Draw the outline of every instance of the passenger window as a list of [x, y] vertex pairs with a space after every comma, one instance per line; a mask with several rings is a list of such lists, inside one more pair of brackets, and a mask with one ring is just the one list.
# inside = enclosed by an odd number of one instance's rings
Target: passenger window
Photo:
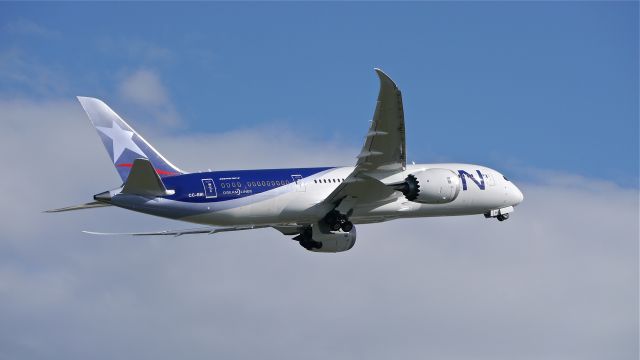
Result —
[[262, 186], [266, 186], [265, 183], [265, 181], [263, 181], [261, 182]]
[[240, 187], [243, 185], [239, 182], [237, 182], [237, 186]]
[[276, 181], [276, 185], [279, 186], [280, 186], [280, 181]]
[[231, 183], [232, 187], [236, 187], [236, 183], [233, 182]]

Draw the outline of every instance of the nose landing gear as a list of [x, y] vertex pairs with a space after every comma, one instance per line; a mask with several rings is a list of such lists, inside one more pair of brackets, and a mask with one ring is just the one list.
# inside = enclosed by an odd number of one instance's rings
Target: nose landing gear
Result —
[[514, 210], [512, 206], [508, 207], [494, 210], [492, 210], [484, 214], [485, 218], [495, 218], [500, 222], [504, 221], [508, 219], [510, 214]]
[[498, 221], [504, 221], [508, 219], [509, 219], [509, 214], [507, 213], [505, 214], [501, 214], [496, 217]]

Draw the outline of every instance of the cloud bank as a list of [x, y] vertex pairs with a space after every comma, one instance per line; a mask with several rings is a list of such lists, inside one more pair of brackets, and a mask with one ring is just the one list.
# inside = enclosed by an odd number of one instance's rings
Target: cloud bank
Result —
[[[6, 174], [2, 177], [0, 213], [0, 359], [72, 358], [207, 359], [213, 358], [320, 359], [364, 358], [515, 359], [636, 359], [638, 355], [638, 190], [567, 175], [539, 172], [544, 182], [521, 184], [526, 200], [507, 223], [485, 220], [483, 216], [405, 220], [359, 227], [357, 245], [349, 252], [331, 255], [310, 253], [274, 230], [173, 238], [105, 238], [83, 235], [80, 229], [120, 231], [175, 229], [190, 225], [110, 208], [63, 214], [41, 214], [42, 210], [90, 200], [92, 194], [119, 185], [118, 177], [80, 106], [75, 101], [42, 101], [0, 98], [0, 149]], [[309, 142], [303, 137], [276, 129], [248, 129], [232, 133], [170, 136], [160, 133], [144, 134], [164, 155], [185, 169], [349, 164], [356, 151], [337, 144]], [[137, 73], [121, 86], [124, 94], [162, 84], [148, 74]], [[137, 100], [150, 105], [167, 94], [152, 92]]]

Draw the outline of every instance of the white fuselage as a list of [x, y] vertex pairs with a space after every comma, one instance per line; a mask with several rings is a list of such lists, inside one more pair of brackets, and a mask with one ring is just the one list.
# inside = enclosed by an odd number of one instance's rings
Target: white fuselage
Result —
[[[136, 211], [195, 223], [221, 226], [275, 224], [303, 224], [317, 221], [335, 206], [324, 201], [353, 171], [355, 167], [338, 167], [329, 169], [281, 187], [246, 197], [211, 203], [181, 203], [177, 201], [159, 198], [149, 200], [138, 197], [114, 198], [113, 204]], [[408, 165], [404, 171], [395, 173], [390, 176], [382, 172], [374, 177], [382, 183], [390, 184], [402, 181], [407, 175], [431, 168], [449, 169], [457, 174], [462, 171], [475, 175], [475, 181], [466, 177], [466, 186], [453, 201], [443, 204], [424, 204], [407, 200], [403, 194], [398, 191], [390, 191], [387, 186], [381, 185], [380, 192], [389, 193], [382, 199], [375, 189], [361, 195], [364, 201], [355, 202], [349, 217], [354, 224], [378, 222], [401, 218], [405, 218], [483, 214], [490, 211], [516, 205], [522, 201], [523, 196], [519, 189], [498, 172], [487, 167], [469, 164], [445, 163], [447, 164], [420, 164]], [[186, 206], [191, 214], [183, 216]], [[376, 201], [369, 201], [365, 198], [369, 195]], [[478, 180], [479, 174], [484, 178]]]

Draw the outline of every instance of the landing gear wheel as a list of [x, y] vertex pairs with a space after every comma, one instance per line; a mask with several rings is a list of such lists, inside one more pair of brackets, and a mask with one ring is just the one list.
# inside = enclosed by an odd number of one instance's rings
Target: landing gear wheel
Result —
[[338, 231], [342, 228], [344, 224], [348, 222], [348, 218], [344, 215], [335, 210], [334, 210], [330, 212], [325, 216], [324, 221], [328, 226], [331, 231]]
[[498, 221], [503, 221], [509, 219], [509, 214], [507, 213], [505, 214], [501, 214], [497, 216]]
[[339, 215], [340, 215], [336, 210], [329, 212], [325, 217], [324, 219], [325, 223], [331, 227], [331, 228], [337, 223], [339, 223]]
[[343, 232], [350, 232], [353, 228], [353, 223], [349, 221], [345, 221], [340, 227]]

